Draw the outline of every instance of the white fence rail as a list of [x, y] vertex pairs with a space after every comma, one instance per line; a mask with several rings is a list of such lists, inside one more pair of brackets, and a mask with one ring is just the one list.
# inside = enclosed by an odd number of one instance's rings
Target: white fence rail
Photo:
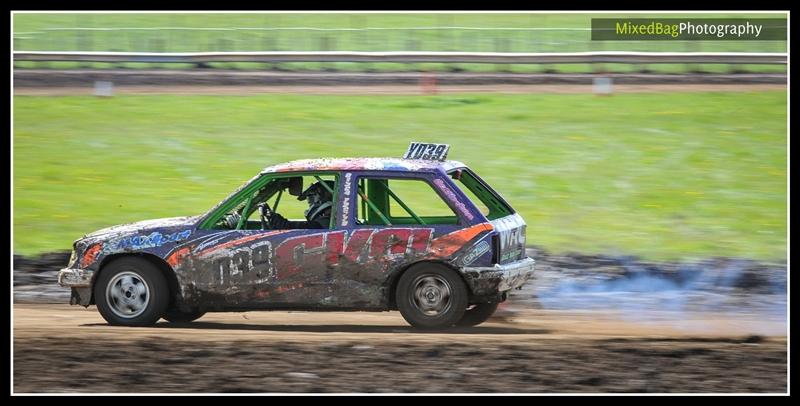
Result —
[[736, 64], [787, 64], [788, 53], [695, 52], [623, 52], [619, 51], [559, 53], [509, 53], [487, 52], [359, 52], [337, 51], [305, 52], [213, 52], [191, 53], [115, 52], [61, 52], [39, 51], [14, 51], [14, 61], [58, 61], [81, 62], [136, 63], [191, 63], [195, 64], [218, 62], [265, 62], [270, 63], [293, 62], [366, 62], [375, 63], [382, 62], [405, 63], [481, 63], [504, 64], [555, 64], [590, 63], [652, 64], [667, 63]]
[[38, 32], [31, 32], [27, 34], [43, 34], [50, 31], [68, 32], [81, 31], [161, 31], [166, 30], [189, 31], [323, 31], [327, 32], [348, 31], [428, 31], [455, 30], [492, 31], [551, 31], [555, 32], [562, 31], [591, 31], [590, 27], [480, 27], [458, 26], [423, 26], [421, 27], [379, 27], [345, 28], [303, 27], [59, 27], [45, 28]]

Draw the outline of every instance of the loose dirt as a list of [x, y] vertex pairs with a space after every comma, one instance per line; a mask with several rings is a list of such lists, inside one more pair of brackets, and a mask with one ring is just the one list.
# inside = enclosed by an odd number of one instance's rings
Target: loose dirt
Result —
[[416, 330], [408, 326], [397, 312], [369, 313], [252, 312], [238, 313], [210, 313], [193, 323], [171, 324], [164, 321], [151, 328], [108, 327], [94, 307], [85, 308], [63, 304], [15, 304], [14, 309], [14, 392], [253, 392], [274, 393], [297, 392], [428, 392], [499, 392], [504, 393], [571, 392], [787, 392], [787, 356], [785, 336], [750, 335], [747, 323], [764, 323], [746, 315], [693, 313], [684, 321], [706, 326], [701, 332], [675, 326], [670, 313], [651, 312], [649, 319], [664, 322], [638, 323], [609, 311], [562, 311], [525, 309], [503, 314], [477, 327], [433, 332]]

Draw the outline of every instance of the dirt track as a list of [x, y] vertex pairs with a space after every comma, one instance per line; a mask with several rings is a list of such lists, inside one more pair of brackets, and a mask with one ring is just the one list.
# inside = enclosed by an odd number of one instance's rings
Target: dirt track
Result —
[[[515, 392], [786, 392], [786, 337], [766, 337], [749, 334], [749, 323], [763, 322], [744, 315], [692, 314], [678, 329], [667, 314], [651, 314], [650, 320], [665, 319], [665, 323], [633, 323], [606, 311], [521, 310], [510, 319], [495, 319], [475, 328], [422, 333], [409, 327], [397, 312], [357, 313], [254, 312], [209, 314], [194, 323], [179, 325], [163, 322], [152, 328], [108, 327], [94, 308], [49, 304], [15, 304], [14, 309], [14, 392]], [[701, 335], [686, 326], [694, 323], [705, 326]]]

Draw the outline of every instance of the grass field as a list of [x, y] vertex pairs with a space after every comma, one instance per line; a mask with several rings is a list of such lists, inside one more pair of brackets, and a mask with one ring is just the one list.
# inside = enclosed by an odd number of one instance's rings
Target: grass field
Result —
[[400, 156], [411, 140], [452, 143], [450, 157], [467, 163], [499, 190], [528, 221], [528, 242], [555, 251], [576, 251], [639, 255], [654, 259], [729, 256], [774, 260], [786, 259], [787, 189], [787, 142], [786, 91], [751, 93], [617, 94], [613, 96], [538, 94], [521, 95], [361, 96], [266, 95], [262, 96], [120, 96], [112, 98], [15, 96], [14, 101], [14, 252], [25, 254], [70, 248], [72, 240], [101, 227], [143, 219], [203, 213], [266, 165], [298, 158], [360, 156]]
[[[591, 18], [614, 17], [677, 17], [669, 14], [524, 14], [257, 14], [29, 14], [19, 13], [14, 15], [15, 50], [191, 52], [210, 51], [259, 51], [272, 50], [295, 51], [343, 50], [352, 51], [448, 51], [527, 52], [627, 51], [718, 52], [786, 52], [786, 41], [591, 41], [590, 31], [574, 30], [591, 27]], [[320, 64], [299, 63], [280, 65], [288, 69], [309, 69], [332, 68], [343, 70], [364, 70], [446, 69], [454, 67], [441, 64], [412, 65], [390, 64]], [[648, 70], [664, 72], [681, 72], [689, 70], [725, 72], [732, 68], [721, 65], [653, 65], [637, 66], [616, 65], [604, 67], [615, 71]], [[568, 72], [592, 71], [590, 64], [548, 66], [516, 65], [504, 67], [513, 71], [539, 71], [546, 69]], [[694, 17], [786, 17], [780, 14], [692, 14]], [[472, 71], [497, 70], [498, 66], [482, 64], [458, 64], [456, 68]], [[18, 67], [76, 67], [76, 63], [17, 63]], [[755, 65], [736, 67], [750, 71], [785, 71], [783, 66]], [[214, 65], [220, 67], [250, 69], [264, 69], [264, 64], [225, 63]], [[457, 27], [449, 29], [402, 30], [410, 27]], [[464, 29], [469, 28], [510, 28], [502, 31]], [[146, 67], [150, 64], [125, 64], [126, 68]], [[367, 32], [341, 29], [383, 28]], [[86, 28], [107, 28], [113, 30], [86, 30]], [[110, 64], [93, 64], [97, 67], [115, 66]], [[289, 30], [273, 30], [276, 28], [301, 28]], [[318, 29], [339, 29], [339, 31], [326, 31]], [[562, 29], [549, 31], [541, 28]], [[169, 27], [180, 29], [153, 29]], [[180, 68], [184, 65], [167, 65]]]

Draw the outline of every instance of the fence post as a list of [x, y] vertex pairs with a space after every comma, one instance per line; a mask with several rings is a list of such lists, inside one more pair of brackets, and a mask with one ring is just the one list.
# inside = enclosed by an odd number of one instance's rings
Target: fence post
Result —
[[[263, 51], [275, 51], [276, 49], [275, 42], [274, 38], [269, 37], [267, 33], [267, 36], [262, 37], [262, 45]], [[268, 63], [265, 63], [265, 68], [269, 69], [273, 69], [277, 66], [276, 65], [271, 63], [266, 62]]]
[[[165, 38], [166, 48], [168, 48], [173, 52], [177, 52], [174, 46], [175, 30], [169, 29], [163, 34]], [[169, 23], [170, 27], [177, 27], [176, 20], [176, 15], [171, 15], [169, 19]]]
[[140, 43], [137, 41], [138, 37], [134, 35], [131, 31], [126, 31], [127, 43], [128, 47], [128, 51], [137, 52], [141, 50], [140, 46], [139, 48]]
[[[685, 64], [684, 65], [684, 70], [686, 73], [690, 73], [699, 71], [698, 66], [694, 65], [696, 64], [687, 63]], [[694, 49], [693, 48], [691, 41], [685, 41], [684, 44], [684, 48], [685, 52], [690, 52]]]
[[87, 31], [85, 30], [78, 30], [76, 49], [78, 51], [82, 51], [84, 52], [89, 51], [87, 43]]
[[[323, 35], [320, 39], [320, 50], [325, 52], [330, 51], [335, 49], [335, 38], [331, 37], [327, 35]], [[331, 63], [330, 66], [323, 62], [320, 62], [320, 70], [325, 71], [335, 71], [336, 69], [334, 68], [335, 62]]]
[[[593, 63], [591, 66], [591, 70], [595, 73], [606, 73], [606, 67], [604, 63]], [[603, 45], [605, 45], [603, 41], [595, 41], [594, 44], [593, 50], [596, 51], [600, 51], [604, 50], [605, 46]]]
[[[276, 51], [280, 50], [280, 45], [281, 33], [278, 29], [274, 31], [269, 31], [273, 33], [274, 33], [275, 47]], [[273, 20], [273, 27], [276, 28], [280, 27], [280, 23], [281, 17], [280, 15], [274, 15], [270, 18]]]
[[[530, 30], [530, 41], [529, 46], [523, 52], [536, 52], [536, 30]], [[536, 24], [535, 23], [534, 14], [530, 14], [529, 19], [528, 28], [535, 28]]]
[[[231, 50], [232, 42], [230, 39], [224, 38], [218, 38], [217, 41], [217, 47], [219, 52], [226, 52]], [[231, 68], [231, 64], [235, 64], [235, 62], [229, 62], [231, 63], [220, 64], [220, 66], [225, 66], [223, 67]]]
[[[370, 41], [369, 34], [368, 30], [361, 30], [361, 41], [363, 46], [362, 51], [370, 51]], [[355, 22], [357, 28], [367, 28], [367, 21], [365, 16], [360, 15], [355, 17], [353, 21]], [[372, 71], [371, 63], [365, 62], [363, 65], [365, 71]]]
[[[507, 38], [503, 38], [495, 37], [495, 52], [503, 53], [508, 52], [509, 43]], [[503, 72], [508, 72], [508, 67], [503, 64], [496, 64], [496, 71]]]
[[[412, 51], [410, 52], [418, 51], [419, 49], [419, 40], [415, 39], [411, 38], [413, 39], [407, 39], [406, 42], [406, 47], [407, 51]], [[420, 64], [414, 63], [409, 63], [411, 70], [421, 71]]]
[[[148, 50], [151, 52], [160, 52], [158, 53], [164, 52], [164, 40], [161, 38], [151, 38], [149, 39]], [[151, 64], [151, 66], [160, 67], [160, 64]]]
[[[125, 63], [120, 61], [121, 62], [116, 62], [111, 64], [114, 68], [119, 69], [124, 68]], [[124, 52], [124, 50], [120, 49], [111, 49], [111, 52]]]
[[[547, 52], [547, 48], [550, 46], [549, 41], [550, 34], [548, 30], [537, 31], [535, 30], [531, 30], [531, 47], [529, 52]], [[534, 15], [537, 18], [541, 18], [541, 22], [538, 24], [542, 27], [547, 27], [547, 15], [535, 15], [531, 14], [531, 28], [535, 28], [536, 26]], [[533, 68], [532, 71], [536, 72], [547, 73], [550, 68], [547, 64], [539, 64], [538, 68]], [[536, 44], [538, 40], [539, 44]]]
[[[91, 41], [90, 39], [91, 31], [83, 30], [79, 30], [78, 34], [78, 38], [79, 42], [78, 49], [85, 52], [87, 51], [91, 51]], [[92, 67], [90, 62], [83, 62], [80, 67], [87, 68]]]
[[[186, 41], [188, 31], [182, 29], [176, 31], [178, 39], [175, 44], [171, 44], [171, 49], [178, 50], [189, 51], [193, 52], [197, 50], [191, 49], [191, 44]], [[185, 20], [183, 15], [177, 15], [175, 27], [185, 28], [184, 25]]]

